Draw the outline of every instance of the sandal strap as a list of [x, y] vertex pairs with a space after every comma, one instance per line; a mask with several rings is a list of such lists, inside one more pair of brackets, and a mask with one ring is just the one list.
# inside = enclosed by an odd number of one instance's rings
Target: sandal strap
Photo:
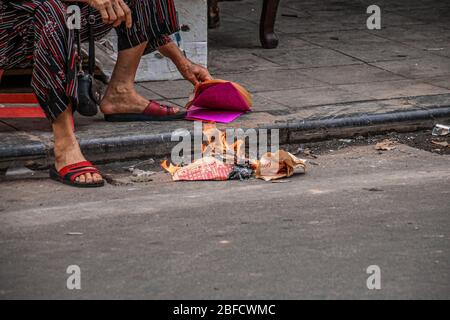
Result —
[[161, 104], [155, 101], [150, 101], [147, 107], [144, 111], [143, 114], [154, 116], [162, 116], [175, 115], [177, 112], [173, 106], [169, 106]]
[[74, 163], [66, 166], [60, 169], [58, 172], [61, 176], [63, 176], [69, 172], [70, 170], [77, 169], [85, 167], [93, 167], [93, 165], [91, 162], [87, 161], [81, 161], [83, 162]]
[[61, 177], [65, 180], [69, 181], [74, 182], [75, 179], [80, 176], [87, 173], [95, 173], [100, 174], [100, 171], [88, 161], [83, 161], [81, 162], [69, 165], [64, 167], [60, 170], [58, 172]]
[[67, 175], [63, 177], [63, 179], [68, 180], [72, 182], [74, 182], [76, 178], [84, 174], [90, 173], [93, 174], [95, 173], [100, 174], [100, 173], [98, 170], [94, 169], [84, 169], [77, 172], [73, 172], [66, 174]]

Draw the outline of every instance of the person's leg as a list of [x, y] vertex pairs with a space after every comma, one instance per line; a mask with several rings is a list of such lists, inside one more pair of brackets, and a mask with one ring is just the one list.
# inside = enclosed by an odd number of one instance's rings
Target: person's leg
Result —
[[[54, 136], [54, 144], [55, 166], [58, 171], [65, 166], [86, 160], [81, 151], [72, 128], [72, 111], [69, 105], [66, 110], [59, 115], [52, 123], [52, 127]], [[100, 182], [102, 179], [101, 175], [97, 174], [86, 173], [80, 176], [75, 179], [77, 182], [84, 183]]]
[[[123, 24], [116, 28], [118, 36], [118, 44], [119, 50], [118, 57], [110, 82], [100, 106], [101, 111], [105, 114], [142, 113], [149, 105], [150, 101], [137, 93], [134, 87], [134, 82], [140, 60], [143, 55], [155, 50], [171, 41], [167, 35], [173, 33], [178, 30], [178, 25], [173, 0], [141, 0], [137, 1], [126, 1], [130, 6], [132, 13], [133, 20], [132, 27], [129, 29]], [[177, 113], [180, 109], [177, 107], [171, 107], [171, 112]], [[153, 12], [157, 7], [157, 13]]]
[[148, 99], [141, 96], [137, 93], [134, 86], [134, 82], [139, 63], [148, 42], [144, 42], [136, 46], [125, 50], [119, 51], [117, 61], [109, 84], [105, 94], [100, 104], [101, 111], [106, 114], [123, 113], [142, 113], [149, 103]]
[[[66, 21], [66, 6], [59, 0], [49, 0], [42, 3], [35, 9], [32, 24], [34, 47], [33, 55], [34, 65], [31, 85], [38, 99], [40, 105], [51, 122], [54, 135], [54, 144], [55, 166], [58, 171], [65, 166], [85, 161], [73, 131], [73, 125], [72, 110], [70, 101], [74, 99], [77, 89], [74, 65], [68, 62], [74, 61], [75, 57], [73, 34], [67, 30]], [[76, 181], [83, 183], [97, 182], [103, 180], [99, 174], [86, 173], [77, 177]]]

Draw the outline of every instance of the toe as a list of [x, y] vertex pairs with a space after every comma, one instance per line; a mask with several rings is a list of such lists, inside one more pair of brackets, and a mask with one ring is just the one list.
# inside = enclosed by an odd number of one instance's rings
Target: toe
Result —
[[91, 173], [87, 173], [85, 174], [86, 178], [86, 183], [90, 184], [91, 182], [92, 184], [93, 179]]
[[86, 178], [85, 175], [80, 175], [78, 178], [78, 182], [81, 183], [85, 183], [86, 182]]
[[93, 178], [94, 182], [101, 182], [102, 180], [102, 179], [101, 175], [100, 175], [96, 173], [93, 175]]

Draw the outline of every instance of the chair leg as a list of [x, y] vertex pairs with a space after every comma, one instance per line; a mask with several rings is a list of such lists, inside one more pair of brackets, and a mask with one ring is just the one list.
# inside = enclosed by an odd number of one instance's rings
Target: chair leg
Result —
[[264, 0], [260, 24], [260, 40], [263, 48], [270, 49], [278, 47], [278, 38], [274, 31], [274, 27], [278, 8], [280, 0]]
[[211, 29], [218, 28], [220, 24], [220, 19], [218, 1], [220, 0], [209, 0], [207, 1], [208, 7], [208, 28]]

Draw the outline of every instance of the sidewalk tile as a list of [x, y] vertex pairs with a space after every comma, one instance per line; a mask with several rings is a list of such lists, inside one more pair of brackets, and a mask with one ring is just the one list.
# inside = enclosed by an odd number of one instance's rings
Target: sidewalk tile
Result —
[[352, 45], [356, 46], [369, 44], [372, 45], [381, 45], [389, 42], [389, 40], [380, 37], [375, 34], [371, 34], [364, 30], [348, 30], [346, 31], [315, 32], [314, 33], [302, 34], [296, 36], [300, 38], [315, 44], [327, 47], [333, 47], [337, 44]]
[[317, 106], [306, 107], [297, 109], [292, 115], [283, 117], [286, 118], [293, 117], [296, 119], [321, 119], [355, 115], [369, 114], [386, 113], [411, 109], [415, 107], [404, 99], [394, 99], [394, 100], [359, 102], [353, 102], [340, 104], [336, 104]]
[[289, 108], [288, 108], [277, 102], [266, 98], [261, 95], [257, 94], [253, 94], [252, 96], [253, 102], [253, 110], [254, 112], [258, 112], [265, 111], [263, 112], [280, 111], [284, 111], [289, 112]]
[[371, 63], [373, 65], [378, 67], [392, 72], [403, 76], [409, 78], [420, 78], [444, 75], [450, 75], [450, 59], [445, 57], [433, 56], [430, 55], [421, 59], [407, 59], [399, 61], [390, 61]]
[[404, 43], [407, 42], [412, 42], [433, 40], [444, 39], [450, 40], [450, 36], [443, 27], [433, 24], [429, 24], [427, 25], [399, 26], [382, 28], [381, 30], [367, 30], [366, 32], [369, 34], [387, 39]]
[[274, 69], [279, 67], [279, 65], [257, 56], [252, 53], [244, 51], [228, 50], [211, 50], [209, 54], [208, 64], [211, 73], [229, 73], [244, 72], [260, 70]]
[[366, 93], [360, 94], [354, 93], [332, 86], [327, 86], [323, 87], [319, 87], [298, 89], [258, 93], [263, 97], [279, 103], [292, 109], [301, 108], [307, 106], [331, 104], [332, 103], [339, 103], [353, 101], [359, 101], [371, 99], [371, 97]]
[[391, 81], [378, 82], [366, 83], [362, 83], [347, 85], [337, 85], [338, 88], [360, 95], [368, 95], [372, 98], [377, 99], [390, 99], [394, 98], [427, 95], [432, 95], [450, 93], [450, 90], [439, 88], [423, 82], [412, 80], [395, 80]]
[[[262, 6], [259, 1], [242, 1], [239, 5], [239, 10], [235, 10], [235, 5], [231, 3], [224, 2], [220, 4], [220, 14], [223, 16], [231, 16], [245, 20], [258, 25], [261, 16]], [[309, 16], [308, 11], [301, 11], [289, 8], [282, 4], [280, 10], [279, 14], [278, 19], [291, 18], [295, 17], [287, 17], [284, 15], [294, 15], [298, 18], [304, 18]]]
[[220, 75], [213, 75], [217, 78], [220, 78], [236, 82], [242, 85], [251, 92], [257, 92], [289, 89], [322, 86], [324, 85], [324, 83], [314, 79], [310, 76], [303, 73], [302, 70], [279, 70], [275, 72], [269, 70], [246, 72], [248, 73], [240, 73]]
[[337, 45], [333, 47], [335, 49], [343, 53], [366, 62], [390, 61], [401, 60], [416, 58], [420, 58], [428, 54], [422, 50], [413, 48], [408, 46], [393, 42], [388, 42], [381, 45], [372, 44], [352, 45]]
[[310, 77], [321, 81], [322, 82], [330, 84], [348, 84], [364, 82], [376, 82], [390, 80], [397, 80], [404, 79], [403, 77], [396, 75], [384, 70], [368, 65], [352, 65], [348, 66], [325, 67], [308, 69], [302, 69], [301, 72]]
[[428, 83], [435, 86], [445, 88], [450, 90], [450, 75], [446, 75], [448, 76], [441, 76], [425, 79], [422, 80], [423, 82]]
[[314, 67], [358, 64], [362, 62], [332, 50], [321, 48], [320, 49], [298, 50], [299, 49], [293, 50], [288, 49], [273, 51], [260, 51], [257, 55], [284, 67], [309, 68]]

